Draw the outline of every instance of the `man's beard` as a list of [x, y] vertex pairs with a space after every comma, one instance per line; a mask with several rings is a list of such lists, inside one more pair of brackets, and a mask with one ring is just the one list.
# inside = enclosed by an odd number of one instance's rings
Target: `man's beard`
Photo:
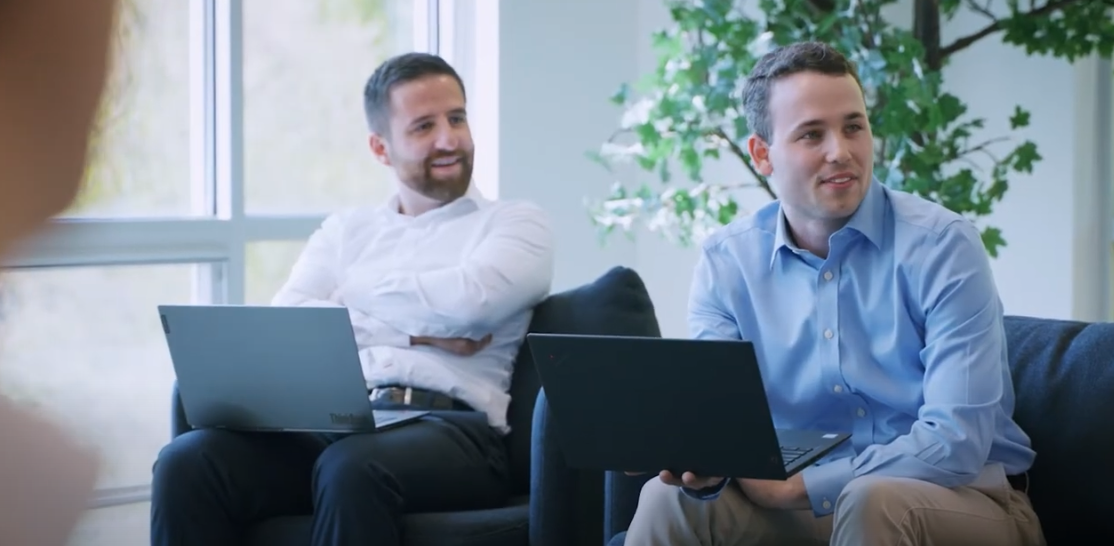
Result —
[[411, 189], [427, 198], [443, 203], [451, 202], [461, 197], [466, 193], [471, 181], [473, 171], [472, 154], [465, 154], [460, 157], [459, 167], [460, 171], [458, 175], [450, 178], [434, 176], [433, 168], [433, 161], [447, 156], [441, 156], [424, 161], [419, 176], [411, 176], [403, 180]]

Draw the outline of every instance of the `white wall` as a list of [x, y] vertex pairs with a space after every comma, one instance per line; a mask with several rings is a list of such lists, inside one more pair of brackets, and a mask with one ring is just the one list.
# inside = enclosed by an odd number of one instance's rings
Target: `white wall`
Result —
[[499, 3], [499, 192], [501, 198], [529, 198], [541, 204], [552, 214], [557, 230], [557, 266], [554, 290], [560, 290], [591, 281], [615, 264], [636, 267], [635, 245], [617, 239], [605, 247], [598, 245], [582, 201], [587, 196], [605, 195], [610, 181], [606, 172], [586, 159], [584, 153], [595, 148], [613, 131], [620, 112], [607, 100], [622, 82], [637, 77], [637, 48], [642, 32], [634, 16], [637, 0], [518, 0]]
[[[563, 287], [589, 280], [613, 264], [635, 266], [648, 284], [666, 336], [685, 336], [686, 300], [695, 251], [670, 245], [652, 235], [640, 234], [635, 244], [622, 244], [618, 237], [608, 248], [599, 249], [582, 205], [584, 196], [604, 196], [609, 180], [603, 170], [582, 158], [584, 151], [595, 147], [614, 129], [619, 111], [605, 100], [621, 81], [632, 81], [655, 65], [648, 42], [651, 32], [668, 24], [668, 15], [661, 2], [654, 0], [542, 0], [500, 3], [500, 120], [499, 167], [501, 196], [537, 199], [553, 213], [559, 230], [558, 284]], [[973, 113], [987, 118], [987, 136], [1006, 135], [1008, 117], [1015, 104], [1021, 104], [1032, 112], [1032, 125], [1015, 137], [1035, 140], [1043, 157], [1032, 176], [1014, 176], [1009, 192], [988, 222], [1001, 228], [1008, 243], [993, 266], [1007, 312], [1057, 318], [1095, 318], [1103, 278], [1095, 273], [1108, 255], [1092, 232], [1109, 221], [1093, 208], [1098, 196], [1093, 167], [1082, 158], [1093, 157], [1095, 65], [1073, 67], [1062, 61], [1026, 57], [1021, 51], [990, 39], [956, 56], [946, 75], [950, 89], [968, 103]], [[960, 17], [944, 28], [945, 43], [984, 24], [978, 17]], [[706, 174], [734, 174], [737, 167], [728, 164], [711, 167]], [[758, 207], [767, 200], [757, 192], [743, 206]], [[890, 11], [899, 22], [909, 11], [898, 5]]]

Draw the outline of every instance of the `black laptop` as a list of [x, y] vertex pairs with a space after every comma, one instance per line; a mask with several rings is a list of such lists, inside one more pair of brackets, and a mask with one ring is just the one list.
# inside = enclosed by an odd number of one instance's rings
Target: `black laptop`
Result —
[[741, 341], [703, 340], [531, 333], [526, 339], [542, 383], [566, 463], [573, 468], [630, 472], [689, 471], [704, 476], [784, 480], [817, 461], [847, 439], [851, 435], [833, 431], [775, 430], [753, 344]]

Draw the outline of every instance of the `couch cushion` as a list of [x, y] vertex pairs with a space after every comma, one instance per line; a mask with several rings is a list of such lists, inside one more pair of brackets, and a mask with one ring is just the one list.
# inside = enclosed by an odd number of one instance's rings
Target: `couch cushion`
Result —
[[1114, 543], [1114, 500], [1108, 494], [1114, 487], [1114, 428], [1109, 424], [1114, 415], [1114, 324], [1066, 321], [1009, 316], [1005, 321], [1010, 364], [1017, 397], [1015, 419], [1030, 436], [1037, 455], [1030, 477], [1030, 496], [1050, 544], [1072, 543], [1071, 536], [1088, 535], [1101, 539], [1093, 543]]
[[[499, 509], [474, 511], [413, 514], [405, 517], [404, 546], [522, 546], [528, 543], [528, 496], [515, 497], [509, 506]], [[250, 546], [306, 546], [310, 544], [311, 516], [272, 518], [254, 529], [249, 542]]]
[[[611, 335], [624, 335], [660, 337], [660, 331], [652, 303], [642, 279], [634, 270], [624, 267], [614, 267], [594, 281], [576, 288], [551, 295], [536, 308], [529, 328], [529, 332]], [[516, 361], [511, 390], [511, 402], [508, 412], [508, 421], [513, 431], [506, 439], [512, 477], [512, 491], [516, 494], [528, 494], [530, 486], [530, 457], [533, 411], [540, 384], [528, 346], [523, 344]]]

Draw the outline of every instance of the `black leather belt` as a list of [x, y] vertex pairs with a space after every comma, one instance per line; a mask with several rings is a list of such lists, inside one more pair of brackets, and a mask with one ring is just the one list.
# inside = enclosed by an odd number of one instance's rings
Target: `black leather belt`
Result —
[[442, 393], [430, 390], [409, 387], [395, 386], [385, 386], [372, 389], [370, 393], [370, 399], [373, 403], [377, 402], [417, 409], [468, 411], [474, 411], [472, 407], [454, 398]]
[[1028, 473], [1026, 472], [1016, 475], [1007, 475], [1007, 480], [1013, 489], [1027, 494], [1029, 489], [1029, 482]]

